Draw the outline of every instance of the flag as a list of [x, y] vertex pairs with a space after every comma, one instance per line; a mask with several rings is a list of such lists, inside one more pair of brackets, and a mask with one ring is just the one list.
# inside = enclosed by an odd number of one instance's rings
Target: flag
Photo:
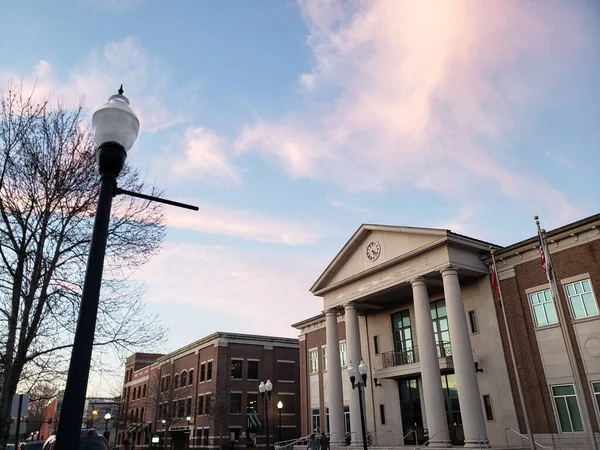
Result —
[[546, 245], [542, 237], [542, 233], [540, 232], [538, 233], [539, 241], [539, 248], [541, 265], [543, 270], [547, 277], [549, 282], [552, 282], [553, 278], [553, 272], [552, 267], [548, 253], [549, 253]]
[[491, 268], [491, 283], [494, 294], [495, 295], [495, 299], [500, 302], [501, 299], [499, 286], [498, 283], [498, 279], [495, 264], [495, 262], [493, 262]]

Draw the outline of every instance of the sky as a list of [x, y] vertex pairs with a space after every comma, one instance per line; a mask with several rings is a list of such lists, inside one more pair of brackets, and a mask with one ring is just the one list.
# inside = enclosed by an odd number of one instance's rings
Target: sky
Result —
[[[82, 99], [92, 112], [122, 85], [141, 122], [140, 135], [127, 161], [164, 189], [166, 197], [200, 206], [199, 212], [166, 208], [167, 234], [162, 251], [134, 275], [146, 287], [146, 307], [170, 330], [168, 342], [156, 342], [156, 351], [171, 351], [217, 330], [296, 337], [291, 324], [319, 313], [322, 304], [308, 289], [362, 223], [443, 228], [505, 246], [536, 234], [533, 216], [540, 215], [542, 226], [548, 229], [600, 212], [600, 4], [595, 0], [541, 1], [276, 0], [244, 1], [57, 0], [53, 1], [3, 0], [0, 34], [0, 87], [17, 80], [40, 96], [50, 93], [74, 105]], [[107, 381], [91, 380], [93, 392], [107, 391]]]

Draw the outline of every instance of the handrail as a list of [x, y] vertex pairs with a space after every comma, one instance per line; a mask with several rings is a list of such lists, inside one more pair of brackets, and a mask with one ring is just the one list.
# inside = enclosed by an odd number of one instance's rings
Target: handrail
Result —
[[[421, 447], [427, 446], [433, 438], [444, 431], [445, 430], [439, 430], [439, 431], [432, 435]], [[447, 448], [446, 443], [448, 441], [444, 441], [444, 448]]]
[[418, 436], [416, 432], [417, 431], [413, 429], [407, 433], [402, 439], [402, 443], [404, 446], [405, 439], [410, 435], [413, 433], [415, 434], [415, 445], [418, 445]]
[[486, 445], [485, 446], [485, 448], [491, 448], [488, 443], [483, 442], [481, 438], [480, 431], [481, 430], [477, 429], [478, 442], [480, 450], [482, 448], [482, 444]]
[[285, 441], [282, 441], [274, 443], [275, 448], [276, 447], [285, 447], [290, 445], [294, 445], [298, 443], [308, 439], [311, 435], [307, 435], [302, 437]]
[[[392, 448], [395, 448], [394, 439], [394, 434], [392, 430], [387, 430], [383, 435], [384, 439], [388, 434], [391, 434], [392, 438]], [[379, 442], [378, 435], [375, 431], [375, 433], [371, 433], [375, 435], [375, 444], [373, 445], [377, 446]]]
[[[511, 428], [505, 428], [505, 435], [507, 439], [507, 446], [510, 447], [509, 437], [507, 432], [510, 431], [514, 432], [516, 434], [523, 439], [523, 438], [529, 441], [529, 438], [525, 435], [524, 435], [517, 431]], [[534, 446], [539, 446], [540, 448], [553, 450], [553, 447], [549, 446], [545, 446], [539, 443], [534, 440]]]

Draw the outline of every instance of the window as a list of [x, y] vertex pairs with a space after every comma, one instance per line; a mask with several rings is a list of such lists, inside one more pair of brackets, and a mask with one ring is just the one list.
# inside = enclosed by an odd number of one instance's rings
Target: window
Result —
[[373, 336], [374, 352], [377, 355], [381, 354], [380, 353], [379, 341], [379, 337], [377, 336]]
[[594, 395], [599, 409], [600, 411], [600, 381], [596, 382], [592, 382], [592, 386]]
[[476, 312], [473, 310], [468, 312], [470, 328], [471, 329], [471, 333], [474, 334], [479, 332], [477, 319]]
[[327, 370], [327, 351], [326, 347], [322, 347], [322, 352], [323, 368], [323, 372], [326, 372]]
[[179, 384], [179, 376], [177, 373], [174, 377], [173, 385], [173, 389], [177, 389]]
[[396, 353], [395, 357], [397, 363], [406, 364], [410, 364], [415, 362], [415, 353], [413, 349], [413, 340], [410, 316], [409, 310], [404, 310], [391, 315], [394, 342], [394, 350]]
[[146, 393], [147, 387], [144, 383], [143, 388], [143, 395], [141, 395], [145, 398], [146, 397]]
[[242, 377], [242, 365], [243, 361], [241, 360], [233, 360], [232, 358], [231, 365], [231, 378], [234, 379], [241, 379]]
[[194, 384], [193, 383], [194, 370], [192, 368], [189, 372], [189, 376], [188, 383], [190, 385]]
[[318, 432], [320, 428], [320, 410], [318, 409], [312, 409], [312, 431], [314, 432]]
[[344, 406], [344, 419], [345, 429], [345, 433], [348, 434], [351, 432], [350, 415], [350, 410], [349, 406]]
[[598, 309], [591, 288], [589, 280], [583, 280], [568, 284], [565, 287], [573, 315], [574, 318], [588, 317], [589, 316], [598, 315]]
[[327, 407], [325, 408], [326, 422], [326, 428], [325, 432], [328, 434], [330, 433], [330, 429], [329, 414], [329, 407]]
[[165, 390], [169, 390], [170, 386], [170, 376], [166, 376], [165, 379]]
[[556, 323], [557, 319], [555, 309], [549, 289], [548, 289], [534, 293], [528, 295], [533, 312], [536, 327], [537, 326], [541, 326]]
[[145, 419], [144, 418], [144, 412], [146, 410], [142, 407], [140, 411], [140, 420], [142, 423]]
[[161, 378], [160, 387], [160, 391], [161, 393], [164, 392], [165, 388], [165, 377], [163, 377]]
[[430, 311], [432, 319], [432, 325], [433, 325], [438, 357], [444, 357], [451, 356], [452, 352], [451, 347], [445, 300], [442, 299], [434, 302], [430, 302]]
[[204, 412], [204, 395], [200, 395], [198, 398], [197, 409], [197, 415], [202, 415]]
[[247, 413], [258, 413], [258, 394], [254, 393], [247, 393]]
[[206, 368], [206, 364], [204, 363], [202, 363], [200, 367], [200, 382], [204, 382], [205, 380]]
[[345, 367], [347, 365], [347, 361], [346, 354], [347, 356], [346, 349], [346, 344], [345, 342], [341, 342], [340, 344], [339, 342], [340, 363], [341, 367]]
[[553, 386], [552, 389], [554, 400], [559, 419], [561, 432], [582, 432], [584, 429], [573, 384], [565, 385]]
[[247, 364], [247, 379], [250, 380], [258, 380], [258, 368], [259, 362], [257, 361], [248, 361]]
[[186, 401], [186, 417], [190, 417], [192, 413], [192, 400], [191, 398], [187, 398]]
[[184, 417], [185, 417], [185, 400], [181, 399], [179, 400], [178, 401], [178, 407], [177, 411], [178, 411], [177, 417], [181, 418]]
[[171, 404], [172, 404], [172, 406], [170, 412], [171, 413], [167, 413], [168, 416], [173, 417], [177, 417], [178, 408], [177, 407], [177, 401], [173, 400]]
[[183, 387], [185, 387], [187, 384], [187, 372], [185, 371], [184, 370], [181, 374], [180, 382], [180, 386]]
[[494, 419], [492, 407], [491, 399], [490, 395], [483, 395], [483, 399], [484, 407], [486, 415], [486, 419], [489, 421], [493, 421]]
[[206, 447], [207, 446], [209, 445], [209, 428], [205, 428], [203, 431], [202, 441], [202, 445]]
[[206, 380], [208, 381], [212, 379], [212, 369], [213, 363], [212, 361], [208, 361], [207, 364], [207, 371]]
[[384, 404], [380, 404], [379, 406], [380, 414], [381, 425], [385, 425], [386, 423], [385, 408]]
[[309, 352], [310, 368], [310, 373], [317, 373], [318, 371], [318, 350], [312, 350]]
[[230, 413], [233, 414], [241, 414], [242, 410], [242, 394], [240, 393], [232, 392], [230, 395]]
[[204, 413], [207, 415], [210, 415], [211, 413], [211, 409], [212, 397], [210, 394], [206, 394], [205, 399], [205, 409]]

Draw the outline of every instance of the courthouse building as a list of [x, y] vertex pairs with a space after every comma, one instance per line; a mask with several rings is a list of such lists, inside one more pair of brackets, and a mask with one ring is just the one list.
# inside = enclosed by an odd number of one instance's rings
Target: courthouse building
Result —
[[537, 236], [495, 251], [503, 300], [502, 307], [492, 294], [489, 243], [446, 230], [362, 224], [310, 289], [313, 294], [323, 298], [323, 313], [293, 325], [300, 331], [300, 366], [302, 435], [318, 430], [330, 433], [332, 441], [362, 441], [358, 393], [352, 389], [346, 369], [350, 362], [356, 369], [362, 359], [370, 369], [364, 392], [366, 426], [371, 444], [385, 446], [431, 442], [429, 446], [459, 445], [478, 447], [487, 443], [495, 447], [528, 445], [517, 433], [526, 433], [501, 307], [506, 311], [535, 442], [558, 449], [589, 448], [583, 413], [589, 413], [592, 428], [599, 440], [600, 368], [600, 321], [598, 299], [600, 292], [600, 215], [596, 215], [546, 233], [561, 301], [567, 316], [566, 327], [574, 345], [577, 365], [584, 387], [585, 398], [578, 398], [560, 327], [541, 261]]
[[[122, 412], [118, 445], [132, 444], [137, 448], [149, 447], [154, 437], [155, 446], [162, 448], [166, 438], [166, 448], [177, 450], [191, 447], [218, 448], [223, 444], [232, 442], [235, 447], [265, 446], [267, 435], [266, 412], [268, 407], [268, 426], [270, 442], [295, 438], [300, 432], [299, 401], [299, 339], [218, 332], [210, 335], [166, 355], [137, 353], [127, 359], [122, 398]], [[270, 404], [259, 394], [259, 384], [268, 380], [273, 384]]]

